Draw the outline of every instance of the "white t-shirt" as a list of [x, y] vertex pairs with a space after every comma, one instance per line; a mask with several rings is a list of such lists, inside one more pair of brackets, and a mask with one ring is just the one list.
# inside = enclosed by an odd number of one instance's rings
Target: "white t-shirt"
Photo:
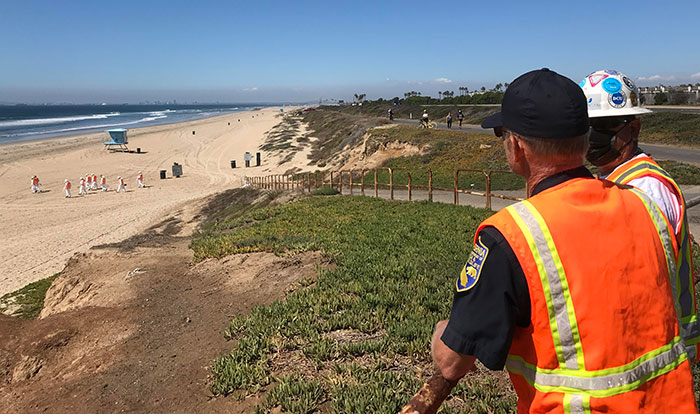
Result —
[[[682, 207], [678, 196], [672, 191], [661, 181], [656, 178], [647, 176], [631, 180], [628, 185], [635, 187], [647, 194], [657, 205], [666, 216], [676, 232], [678, 232], [682, 223], [682, 219], [681, 215]], [[640, 154], [627, 162], [632, 162], [636, 159], [642, 157], [648, 157], [648, 154]], [[624, 163], [617, 167], [613, 172], [621, 167]]]

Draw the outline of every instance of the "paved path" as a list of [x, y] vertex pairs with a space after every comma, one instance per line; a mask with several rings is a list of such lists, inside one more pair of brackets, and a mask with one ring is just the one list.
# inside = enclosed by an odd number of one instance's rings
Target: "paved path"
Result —
[[[671, 160], [700, 165], [700, 150], [696, 149], [681, 148], [663, 145], [639, 143], [641, 148], [659, 160]], [[491, 130], [483, 129], [479, 125], [469, 124], [464, 124], [460, 130], [454, 122], [452, 130], [457, 131], [482, 133], [491, 134]], [[404, 124], [414, 125], [418, 128], [418, 120], [395, 119], [394, 122]], [[445, 124], [439, 123], [437, 129], [448, 129]]]

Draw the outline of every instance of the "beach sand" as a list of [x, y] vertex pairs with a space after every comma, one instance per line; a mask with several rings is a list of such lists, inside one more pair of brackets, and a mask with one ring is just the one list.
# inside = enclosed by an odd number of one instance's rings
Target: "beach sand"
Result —
[[[117, 242], [143, 231], [194, 200], [231, 188], [241, 187], [244, 175], [250, 176], [281, 173], [293, 168], [304, 168], [307, 160], [302, 155], [280, 165], [280, 155], [266, 153], [258, 149], [264, 141], [266, 132], [281, 121], [279, 107], [234, 113], [201, 120], [129, 130], [129, 149], [141, 148], [142, 154], [105, 151], [101, 142], [107, 139], [107, 133], [102, 133], [0, 145], [0, 234], [3, 240], [0, 255], [3, 271], [0, 275], [0, 295], [13, 291], [29, 283], [49, 276], [62, 270], [67, 260], [75, 254], [85, 252], [92, 246]], [[78, 196], [79, 177], [87, 173], [107, 176], [108, 192], [92, 191], [86, 196]], [[255, 166], [255, 152], [262, 152], [262, 167], [244, 168], [243, 154], [248, 151], [254, 155], [250, 165]], [[31, 194], [30, 181], [33, 174], [39, 177], [43, 193]], [[171, 167], [175, 161], [182, 165], [184, 175], [178, 179], [171, 176]], [[122, 176], [127, 184], [127, 193], [116, 193], [117, 176]], [[66, 178], [71, 180], [73, 198], [64, 198], [63, 183]], [[143, 171], [146, 189], [137, 188], [136, 177], [139, 170]], [[167, 170], [168, 180], [159, 179], [159, 170]], [[230, 160], [236, 160], [237, 168], [231, 169]]]

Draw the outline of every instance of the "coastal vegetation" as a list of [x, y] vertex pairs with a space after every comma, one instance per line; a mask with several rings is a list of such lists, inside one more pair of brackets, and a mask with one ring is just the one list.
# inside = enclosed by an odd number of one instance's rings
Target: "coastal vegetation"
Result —
[[[256, 412], [267, 412], [276, 405], [292, 412], [311, 412], [323, 406], [325, 411], [348, 413], [361, 412], [396, 412], [432, 371], [429, 353], [429, 341], [435, 322], [449, 316], [454, 280], [470, 248], [475, 227], [493, 212], [489, 210], [426, 202], [394, 202], [364, 197], [331, 196], [310, 198], [284, 205], [262, 208], [223, 218], [192, 242], [195, 259], [218, 258], [235, 253], [264, 251], [287, 255], [303, 251], [320, 250], [335, 263], [336, 268], [321, 270], [317, 280], [305, 282], [285, 299], [268, 306], [255, 308], [250, 316], [235, 317], [225, 334], [236, 342], [233, 351], [215, 362], [213, 392], [221, 395], [268, 393]], [[460, 385], [443, 412], [472, 412], [473, 407], [489, 407], [496, 413], [515, 412], [515, 397], [504, 374], [478, 372], [471, 375], [470, 386]], [[460, 410], [466, 400], [472, 408]]]
[[8, 293], [0, 297], [0, 313], [27, 319], [36, 318], [43, 308], [45, 295], [54, 280], [61, 274], [57, 273], [49, 277], [31, 283], [13, 292]]
[[650, 143], [654, 143], [695, 148], [700, 148], [700, 115], [696, 114], [676, 112], [656, 112], [642, 116], [642, 129], [639, 138], [640, 142]]

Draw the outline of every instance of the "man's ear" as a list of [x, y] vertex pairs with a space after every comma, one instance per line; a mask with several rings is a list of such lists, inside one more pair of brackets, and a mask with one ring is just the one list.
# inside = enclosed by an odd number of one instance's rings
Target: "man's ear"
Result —
[[508, 138], [510, 141], [512, 152], [513, 155], [515, 160], [519, 160], [523, 158], [524, 156], [524, 148], [523, 143], [521, 140], [517, 139], [515, 135], [514, 134], [510, 134]]

